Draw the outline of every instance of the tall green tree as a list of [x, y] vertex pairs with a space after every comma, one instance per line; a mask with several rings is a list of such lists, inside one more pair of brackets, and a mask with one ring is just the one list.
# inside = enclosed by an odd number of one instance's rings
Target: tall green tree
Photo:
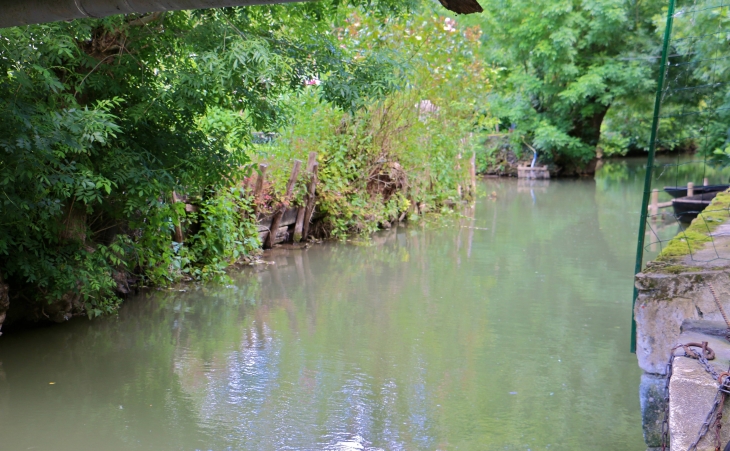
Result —
[[662, 1], [591, 0], [493, 0], [484, 6], [484, 58], [501, 69], [502, 75], [497, 82], [490, 106], [503, 121], [516, 126], [511, 138], [514, 149], [536, 149], [542, 160], [565, 166], [584, 165], [594, 157], [601, 138], [601, 126], [612, 105], [622, 100], [651, 93], [654, 86], [655, 66], [647, 57], [656, 54], [658, 35], [653, 18], [661, 11]]

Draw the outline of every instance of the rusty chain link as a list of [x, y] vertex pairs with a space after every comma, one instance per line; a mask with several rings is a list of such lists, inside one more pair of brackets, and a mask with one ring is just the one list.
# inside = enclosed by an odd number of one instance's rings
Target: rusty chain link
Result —
[[712, 284], [708, 282], [707, 285], [709, 288], [712, 295], [714, 301], [725, 322], [728, 327], [725, 337], [730, 342], [730, 321], [719, 300]]
[[[699, 431], [695, 440], [688, 449], [688, 451], [696, 451], [699, 443], [709, 430], [714, 416], [720, 404], [720, 391], [716, 395], [710, 410], [705, 420], [701, 426]], [[717, 447], [716, 451], [720, 449]]]
[[[696, 451], [698, 444], [714, 424], [715, 431], [716, 451], [720, 451], [721, 446], [720, 437], [722, 410], [726, 394], [730, 394], [730, 371], [719, 374], [709, 362], [715, 357], [714, 351], [708, 347], [707, 341], [700, 343], [689, 343], [677, 345], [671, 349], [669, 359], [665, 367], [666, 377], [664, 391], [664, 417], [662, 423], [662, 451], [666, 451], [669, 439], [669, 387], [673, 369], [674, 358], [683, 356], [697, 360], [703, 367], [719, 384], [718, 390], [709, 412], [699, 431], [695, 440], [687, 451]], [[676, 355], [675, 351], [681, 347], [685, 355]], [[701, 349], [699, 353], [693, 350], [692, 347]]]
[[[715, 451], [720, 451], [722, 447], [721, 438], [721, 433], [723, 413], [723, 408], [727, 395], [730, 395], [730, 368], [725, 372], [719, 374], [708, 361], [714, 359], [715, 355], [713, 350], [707, 346], [707, 342], [700, 343], [689, 343], [677, 345], [671, 349], [669, 359], [665, 367], [666, 379], [664, 389], [664, 416], [661, 431], [661, 450], [666, 451], [669, 439], [669, 386], [673, 371], [673, 364], [676, 357], [675, 351], [681, 347], [685, 351], [683, 356], [697, 360], [705, 370], [718, 384], [718, 389], [706, 418], [699, 430], [696, 438], [687, 451], [696, 451], [699, 443], [712, 427], [715, 433]], [[707, 284], [716, 305], [728, 328], [725, 337], [730, 342], [730, 320], [721, 304], [712, 284], [708, 282]], [[724, 451], [730, 450], [730, 443], [728, 443]], [[701, 348], [699, 353], [690, 348]]]

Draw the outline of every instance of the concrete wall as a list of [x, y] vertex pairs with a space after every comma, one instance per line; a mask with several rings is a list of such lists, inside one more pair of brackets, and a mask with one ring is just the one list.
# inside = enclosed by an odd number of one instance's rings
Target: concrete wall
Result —
[[[661, 426], [664, 415], [664, 392], [666, 365], [672, 348], [679, 343], [707, 341], [719, 356], [712, 362], [718, 373], [726, 370], [730, 361], [730, 345], [724, 337], [727, 327], [707, 285], [711, 283], [725, 309], [730, 312], [730, 268], [707, 270], [685, 266], [681, 267], [655, 263], [648, 266], [646, 271], [637, 275], [635, 280], [639, 293], [634, 311], [637, 324], [637, 357], [639, 365], [644, 372], [640, 386], [640, 398], [644, 436], [647, 446], [658, 448], [661, 444]], [[670, 387], [670, 427], [673, 449], [686, 449], [693, 439], [702, 423], [697, 419], [706, 415], [717, 385], [695, 359], [679, 358], [675, 360], [675, 369]], [[707, 439], [702, 441], [698, 450], [715, 449]], [[727, 424], [724, 429], [730, 430]]]

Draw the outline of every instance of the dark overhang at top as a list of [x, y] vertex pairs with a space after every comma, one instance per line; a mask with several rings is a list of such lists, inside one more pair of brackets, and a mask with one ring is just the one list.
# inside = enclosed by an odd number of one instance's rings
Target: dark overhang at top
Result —
[[[295, 2], [300, 0], [0, 0], [0, 28], [57, 21], [61, 21], [84, 18], [99, 18], [117, 14], [143, 13], [239, 6]], [[457, 13], [468, 14], [474, 12], [481, 12], [481, 8], [476, 0], [439, 0], [444, 7]]]
[[285, 3], [297, 0], [0, 0], [0, 28], [85, 18], [99, 18], [119, 14], [143, 13], [195, 9], [277, 3]]

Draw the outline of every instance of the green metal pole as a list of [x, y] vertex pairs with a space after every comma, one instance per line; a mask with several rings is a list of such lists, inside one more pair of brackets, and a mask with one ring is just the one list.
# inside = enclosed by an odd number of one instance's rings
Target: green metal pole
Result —
[[[642, 203], [641, 217], [638, 234], [636, 260], [635, 265], [635, 274], [638, 274], [642, 269], [644, 244], [644, 239], [646, 231], [647, 216], [653, 171], [654, 160], [659, 123], [660, 114], [665, 78], [667, 71], [667, 62], [675, 5], [675, 0], [669, 0], [667, 16], [663, 42], [658, 83], [655, 100], [649, 150], [644, 185], [644, 189]], [[636, 353], [636, 324], [634, 310], [638, 294], [637, 286], [634, 286], [632, 308], [631, 347], [631, 353]]]

